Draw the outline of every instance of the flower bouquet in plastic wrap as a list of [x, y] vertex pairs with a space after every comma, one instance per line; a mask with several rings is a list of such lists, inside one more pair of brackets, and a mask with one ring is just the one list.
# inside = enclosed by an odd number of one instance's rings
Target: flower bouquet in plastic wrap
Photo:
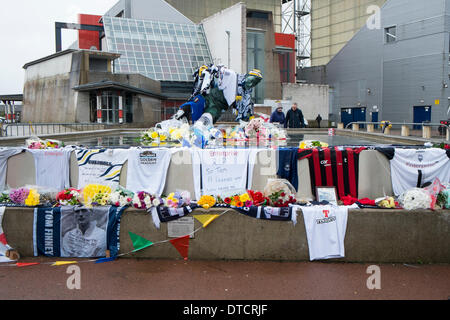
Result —
[[162, 204], [163, 202], [162, 198], [156, 196], [149, 193], [145, 191], [140, 191], [142, 192], [135, 193], [132, 199], [132, 204], [134, 208], [143, 210], [147, 210], [153, 207], [156, 207]]
[[111, 186], [107, 186], [98, 184], [89, 184], [82, 189], [82, 202], [86, 207], [99, 206], [103, 206], [108, 205], [110, 196], [112, 192]]
[[175, 191], [177, 192], [170, 193], [167, 197], [163, 198], [163, 204], [165, 207], [174, 208], [180, 208], [185, 206], [189, 206], [191, 203], [191, 196], [190, 192], [186, 191]]
[[132, 206], [133, 202], [134, 193], [131, 191], [119, 186], [110, 194], [109, 201], [110, 204], [117, 207]]
[[274, 207], [287, 207], [291, 204], [297, 203], [296, 194], [296, 190], [288, 180], [282, 179], [269, 179], [264, 189], [264, 196], [270, 199], [270, 205]]
[[57, 206], [72, 206], [81, 205], [81, 190], [73, 188], [69, 188], [61, 191], [56, 195]]

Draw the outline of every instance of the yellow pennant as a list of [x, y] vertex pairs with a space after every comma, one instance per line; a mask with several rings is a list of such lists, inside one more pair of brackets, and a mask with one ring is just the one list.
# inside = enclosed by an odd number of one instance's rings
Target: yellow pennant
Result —
[[77, 261], [58, 261], [53, 264], [51, 265], [54, 266], [58, 266], [72, 264], [77, 264]]
[[220, 216], [218, 215], [210, 215], [207, 214], [203, 215], [196, 215], [194, 216], [199, 222], [203, 224], [203, 228], [205, 228], [213, 221]]

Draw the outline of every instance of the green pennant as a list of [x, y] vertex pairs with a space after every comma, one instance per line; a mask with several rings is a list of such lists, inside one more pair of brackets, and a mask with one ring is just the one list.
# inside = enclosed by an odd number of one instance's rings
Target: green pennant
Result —
[[131, 232], [129, 232], [130, 237], [133, 244], [134, 249], [136, 249], [132, 251], [135, 252], [146, 248], [154, 244], [150, 241], [146, 239]]

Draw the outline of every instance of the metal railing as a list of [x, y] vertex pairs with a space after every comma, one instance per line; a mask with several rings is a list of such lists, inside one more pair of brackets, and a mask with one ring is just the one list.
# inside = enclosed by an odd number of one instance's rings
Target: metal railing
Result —
[[395, 122], [363, 122], [357, 121], [359, 122], [352, 122], [348, 123], [345, 127], [345, 129], [348, 129], [351, 125], [356, 124], [365, 125], [370, 124], [379, 125], [383, 125], [387, 123], [390, 125], [398, 125], [403, 126], [401, 125], [414, 126], [420, 126], [424, 127], [429, 126], [433, 127], [434, 126], [441, 127], [450, 128], [450, 125], [441, 124], [424, 122], [420, 123], [415, 123]]
[[72, 133], [86, 131], [106, 129], [107, 124], [90, 123], [4, 123], [0, 125], [0, 137], [21, 137], [39, 135], [53, 134]]
[[350, 126], [353, 126], [353, 124], [366, 125], [377, 125], [382, 129], [380, 130], [384, 132], [382, 128], [387, 125], [388, 127], [389, 125], [396, 126], [421, 126], [423, 131], [424, 126], [425, 127], [432, 127], [445, 128], [445, 132], [440, 133], [445, 136], [446, 136], [446, 140], [450, 140], [450, 125], [439, 123], [433, 123], [427, 122], [417, 123], [395, 122], [386, 121], [378, 122], [365, 122], [360, 121], [356, 122], [352, 122], [348, 123], [345, 127], [345, 129], [349, 129]]

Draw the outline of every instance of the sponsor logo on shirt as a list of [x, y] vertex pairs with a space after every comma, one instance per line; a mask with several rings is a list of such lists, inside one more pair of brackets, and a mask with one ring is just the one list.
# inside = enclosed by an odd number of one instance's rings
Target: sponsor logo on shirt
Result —
[[157, 154], [151, 151], [145, 151], [141, 153], [140, 152], [139, 158], [140, 156], [140, 163], [143, 164], [156, 164], [157, 160]]
[[322, 219], [316, 219], [316, 224], [323, 224], [330, 223], [336, 221], [336, 217], [334, 216], [329, 217], [330, 211], [328, 210], [323, 210], [324, 218]]

